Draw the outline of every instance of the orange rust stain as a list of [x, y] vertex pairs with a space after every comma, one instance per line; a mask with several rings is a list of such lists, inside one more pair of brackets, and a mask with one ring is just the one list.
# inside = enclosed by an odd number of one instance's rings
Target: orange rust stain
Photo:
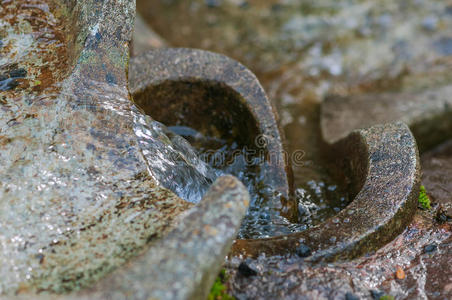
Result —
[[396, 269], [396, 271], [395, 275], [397, 279], [401, 280], [405, 279], [406, 276], [404, 270], [400, 267], [399, 266]]
[[[8, 22], [16, 33], [20, 33], [19, 23], [27, 22], [30, 25], [35, 45], [34, 49], [29, 49], [30, 53], [26, 54], [23, 61], [19, 61], [19, 67], [27, 69], [27, 74], [26, 78], [17, 79], [19, 84], [15, 89], [7, 91], [11, 98], [31, 92], [39, 92], [53, 87], [56, 82], [61, 81], [68, 69], [68, 52], [66, 46], [68, 42], [66, 39], [67, 33], [67, 21], [62, 18], [54, 18], [52, 12], [58, 9], [56, 4], [52, 1], [36, 0], [19, 0], [4, 3], [0, 12], [0, 17], [3, 21]], [[11, 43], [6, 43], [0, 50], [0, 55], [10, 58], [17, 57], [18, 53], [15, 53]], [[0, 73], [4, 69], [11, 66], [0, 66]]]

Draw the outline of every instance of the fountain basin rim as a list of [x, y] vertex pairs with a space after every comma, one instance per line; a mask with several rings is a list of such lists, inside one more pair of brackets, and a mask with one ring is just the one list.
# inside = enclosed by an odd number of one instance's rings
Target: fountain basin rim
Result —
[[313, 255], [306, 260], [316, 261], [323, 260], [329, 261], [354, 258], [379, 248], [401, 233], [412, 218], [416, 209], [420, 183], [420, 173], [419, 156], [416, 142], [407, 125], [401, 122], [397, 122], [354, 131], [350, 135], [331, 146], [338, 153], [351, 156], [347, 160], [355, 176], [355, 183], [359, 191], [353, 201], [339, 213], [319, 225], [302, 232], [287, 235], [261, 239], [247, 240], [236, 240], [231, 253], [232, 256], [243, 256], [256, 257], [262, 254], [269, 255], [277, 255], [294, 254], [300, 244], [308, 245], [313, 251]]

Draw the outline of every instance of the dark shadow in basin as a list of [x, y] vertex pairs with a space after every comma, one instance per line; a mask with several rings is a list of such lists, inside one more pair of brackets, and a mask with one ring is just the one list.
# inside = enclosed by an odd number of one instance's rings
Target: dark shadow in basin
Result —
[[155, 50], [131, 59], [129, 75], [130, 89], [136, 104], [152, 117], [168, 126], [186, 126], [194, 129], [203, 135], [237, 143], [239, 148], [246, 147], [248, 154], [257, 157], [262, 156], [265, 162], [261, 166], [265, 184], [274, 188], [282, 196], [269, 199], [268, 205], [290, 220], [295, 221], [297, 217], [297, 210], [294, 197], [291, 197], [292, 185], [291, 169], [283, 148], [281, 132], [277, 122], [275, 112], [263, 89], [255, 76], [245, 67], [239, 63], [224, 56], [206, 51], [179, 48]]

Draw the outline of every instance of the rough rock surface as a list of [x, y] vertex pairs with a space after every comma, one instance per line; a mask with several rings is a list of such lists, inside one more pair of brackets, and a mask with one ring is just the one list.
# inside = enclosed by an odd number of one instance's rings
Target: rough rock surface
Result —
[[[2, 166], [0, 174], [0, 295], [30, 292], [64, 292], [88, 286], [141, 251], [146, 244], [162, 236], [170, 230], [175, 218], [192, 205], [174, 193], [198, 200], [216, 176], [208, 176], [209, 170], [182, 141], [168, 138], [162, 126], [144, 114], [130, 101], [127, 80], [129, 48], [135, 11], [134, 1], [127, 0], [53, 1], [32, 0], [28, 1], [4, 1], [0, 9], [1, 21], [1, 65], [0, 162]], [[161, 186], [172, 188], [173, 192]]]
[[[434, 214], [418, 211], [414, 219], [401, 235], [376, 252], [348, 262], [339, 262], [324, 264], [313, 264], [299, 257], [293, 256], [262, 256], [257, 259], [250, 259], [246, 260], [249, 266], [258, 271], [257, 276], [247, 277], [240, 275], [236, 268], [244, 260], [239, 257], [231, 258], [227, 264], [229, 276], [229, 292], [238, 299], [345, 299], [347, 293], [352, 294], [362, 299], [375, 299], [376, 294], [393, 296], [397, 299], [450, 299], [452, 295], [451, 269], [446, 267], [452, 263], [452, 230], [451, 223], [441, 224], [434, 221]], [[406, 275], [406, 279], [396, 279], [395, 272], [400, 266]], [[430, 245], [436, 245], [435, 250], [427, 253], [425, 249]]]
[[422, 157], [422, 161], [423, 171], [422, 182], [425, 186], [428, 192], [432, 202], [441, 205], [446, 217], [440, 217], [443, 218], [452, 217], [452, 141], [449, 141], [426, 153]]
[[74, 293], [63, 295], [47, 294], [43, 293], [39, 295], [21, 294], [17, 297], [8, 297], [12, 299], [53, 299], [58, 300], [81, 299], [145, 299], [205, 299], [220, 269], [226, 255], [238, 230], [249, 203], [249, 195], [242, 183], [232, 176], [223, 176], [216, 180], [200, 203], [179, 217], [174, 229], [161, 239], [155, 241], [138, 256], [90, 288]]
[[130, 294], [135, 299], [205, 299], [221, 267], [223, 261], [237, 233], [249, 203], [249, 195], [243, 184], [232, 176], [225, 176], [219, 178], [210, 188], [200, 203], [190, 210], [182, 217], [174, 230], [157, 242], [152, 244], [149, 250], [133, 261], [104, 280], [90, 291], [80, 294], [88, 299], [126, 299]]

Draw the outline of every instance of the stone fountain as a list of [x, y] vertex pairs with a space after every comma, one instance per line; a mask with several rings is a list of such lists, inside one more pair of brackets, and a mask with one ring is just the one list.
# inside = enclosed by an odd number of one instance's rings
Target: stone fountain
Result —
[[[183, 48], [145, 49], [167, 44], [163, 42], [148, 43], [135, 37], [133, 51], [141, 54], [129, 59], [135, 15], [134, 0], [77, 1], [65, 0], [54, 1], [34, 0], [29, 2], [7, 2], [0, 12], [6, 31], [0, 33], [2, 104], [0, 158], [3, 164], [1, 194], [0, 226], [5, 229], [1, 236], [1, 272], [0, 294], [10, 298], [77, 299], [205, 299], [228, 254], [226, 265], [231, 275], [230, 287], [238, 298], [263, 295], [249, 288], [257, 277], [235, 273], [239, 262], [259, 267], [264, 293], [266, 278], [283, 281], [286, 273], [298, 274], [289, 284], [315, 284], [327, 262], [340, 262], [329, 271], [341, 280], [328, 279], [319, 292], [338, 289], [335, 298], [352, 291], [363, 296], [363, 286], [342, 290], [337, 287], [349, 278], [337, 270], [353, 267], [352, 258], [365, 265], [365, 257], [404, 235], [415, 226], [422, 228], [405, 239], [419, 248], [424, 245], [414, 238], [416, 234], [429, 241], [422, 232], [434, 233], [417, 215], [417, 202], [421, 177], [418, 145], [423, 152], [451, 136], [449, 86], [418, 92], [371, 93], [357, 96], [329, 95], [322, 105], [320, 119], [324, 155], [334, 175], [350, 194], [351, 200], [342, 210], [306, 230], [288, 229], [301, 220], [299, 202], [295, 196], [292, 169], [283, 145], [285, 140], [276, 111], [255, 75], [238, 61], [213, 52]], [[246, 181], [240, 171], [236, 174], [243, 182], [205, 163], [187, 141], [166, 127], [192, 128], [200, 135], [234, 142], [258, 163], [259, 182]], [[284, 222], [279, 228], [266, 231], [266, 238], [236, 238], [250, 202], [251, 209], [268, 213], [266, 227]], [[140, 1], [146, 21], [162, 26], [145, 1]], [[264, 202], [249, 194], [247, 190], [270, 189]], [[277, 288], [269, 292], [291, 297], [289, 287], [282, 292]], [[438, 240], [446, 240], [451, 228], [446, 226]], [[185, 3], [170, 12], [185, 11]], [[45, 24], [34, 21], [37, 11]], [[300, 272], [313, 278], [304, 280]]]

